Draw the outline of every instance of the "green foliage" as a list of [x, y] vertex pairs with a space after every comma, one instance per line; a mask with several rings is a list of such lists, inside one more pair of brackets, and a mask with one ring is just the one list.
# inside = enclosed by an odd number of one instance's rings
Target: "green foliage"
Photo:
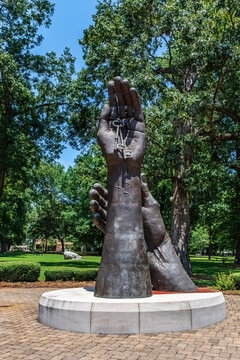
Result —
[[55, 158], [63, 148], [62, 142], [67, 136], [66, 124], [72, 113], [72, 77], [74, 73], [74, 60], [67, 48], [59, 58], [52, 52], [42, 56], [33, 54], [31, 50], [41, 44], [42, 36], [38, 35], [39, 27], [44, 26], [49, 27], [54, 6], [49, 0], [22, 0], [16, 1], [10, 0], [1, 2], [1, 21], [0, 36], [1, 42], [0, 65], [0, 96], [2, 100], [0, 108], [0, 146], [1, 150], [0, 165], [0, 223], [4, 225], [0, 234], [1, 251], [5, 250], [19, 234], [19, 239], [23, 237], [27, 203], [26, 193], [33, 180], [32, 170], [39, 162], [40, 158], [51, 159]]
[[75, 160], [75, 165], [66, 171], [66, 185], [64, 190], [67, 198], [72, 205], [72, 222], [71, 233], [68, 239], [74, 242], [74, 249], [77, 251], [81, 251], [83, 246], [87, 252], [93, 247], [100, 250], [103, 239], [103, 234], [100, 233], [92, 223], [92, 215], [89, 208], [89, 192], [94, 184], [94, 183], [99, 182], [106, 186], [107, 171], [104, 158], [101, 154], [100, 149], [95, 144], [89, 149], [88, 153], [81, 155]]
[[[128, 78], [138, 89], [145, 107], [148, 144], [144, 167], [154, 195], [158, 196], [165, 213], [164, 217], [168, 225], [171, 214], [170, 198], [172, 182], [177, 178], [190, 198], [192, 226], [206, 227], [209, 234], [209, 242], [213, 248], [216, 242], [218, 249], [231, 248], [240, 240], [239, 207], [240, 190], [239, 183], [239, 138], [240, 110], [237, 95], [240, 91], [239, 55], [240, 26], [239, 5], [237, 0], [225, 1], [214, 0], [210, 1], [142, 0], [101, 0], [98, 4], [94, 22], [85, 32], [80, 42], [83, 50], [86, 67], [80, 74], [77, 82], [81, 85], [85, 100], [80, 109], [91, 109], [92, 113], [81, 126], [96, 134], [96, 123], [92, 104], [104, 102], [106, 95], [103, 91], [107, 82], [117, 75]], [[179, 224], [179, 228], [183, 229], [185, 224]], [[165, 188], [165, 194], [160, 190]]]
[[45, 275], [46, 281], [95, 281], [97, 276], [98, 270], [99, 269], [74, 269], [64, 268], [60, 268], [58, 269], [53, 269], [45, 271]]
[[72, 207], [63, 190], [65, 182], [65, 173], [63, 167], [58, 164], [50, 164], [42, 162], [36, 170], [35, 175], [35, 182], [32, 189], [31, 197], [32, 203], [29, 209], [28, 218], [29, 225], [28, 230], [28, 236], [33, 239], [37, 239], [40, 238], [45, 240], [45, 252], [46, 250], [47, 243], [51, 238], [58, 239], [63, 243], [69, 232], [72, 225], [70, 217], [72, 211]]
[[194, 276], [194, 283], [199, 286], [216, 286], [216, 279], [219, 273], [223, 273], [227, 275], [231, 272], [233, 276], [239, 276], [240, 274], [239, 268], [234, 265], [234, 257], [230, 257], [226, 259], [224, 265], [221, 257], [212, 257], [210, 261], [207, 256], [191, 256], [191, 263]]
[[5, 189], [4, 193], [0, 202], [0, 239], [2, 244], [5, 243], [6, 249], [12, 244], [21, 244], [24, 239], [25, 239], [26, 233], [24, 225], [25, 225], [26, 221], [27, 206], [29, 198], [28, 194], [25, 191], [23, 183], [21, 181], [17, 181], [13, 183], [6, 181]]
[[232, 274], [235, 284], [237, 290], [240, 290], [240, 274]]
[[15, 263], [8, 262], [4, 263], [0, 263], [0, 281], [13, 282], [34, 282], [38, 280], [40, 273], [40, 265], [35, 263], [21, 263], [19, 262]]
[[74, 243], [74, 250], [82, 251], [82, 249], [89, 251], [93, 247], [97, 250], [101, 248], [103, 236], [92, 223], [92, 215], [89, 208], [89, 192], [95, 182], [99, 181], [106, 184], [106, 169], [105, 162], [96, 145], [92, 145], [86, 154], [79, 155], [75, 162], [74, 166], [70, 168], [65, 172], [62, 166], [58, 164], [50, 164], [42, 162], [36, 170], [35, 177], [35, 182], [31, 194], [32, 201], [28, 214], [28, 236], [32, 239], [36, 239], [40, 238], [45, 240], [45, 249], [47, 242], [51, 239], [57, 239], [64, 243], [64, 241], [70, 241]]
[[236, 288], [236, 286], [234, 278], [232, 274], [229, 274], [219, 273], [217, 277], [216, 284], [217, 288], [220, 290], [235, 290]]
[[207, 228], [199, 225], [194, 229], [192, 230], [191, 234], [190, 247], [189, 245], [190, 252], [191, 254], [202, 253], [204, 252], [204, 250], [208, 249], [209, 245], [209, 234]]

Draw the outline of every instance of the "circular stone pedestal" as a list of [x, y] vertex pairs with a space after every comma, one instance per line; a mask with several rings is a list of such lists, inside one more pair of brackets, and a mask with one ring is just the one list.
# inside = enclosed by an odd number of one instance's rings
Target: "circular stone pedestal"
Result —
[[225, 301], [221, 292], [203, 293], [161, 294], [146, 298], [136, 299], [107, 299], [94, 297], [93, 291], [86, 290], [82, 288], [72, 289], [58, 290], [45, 293], [41, 296], [39, 304], [39, 320], [42, 324], [59, 329], [78, 332], [89, 333], [121, 334], [142, 333], [154, 333], [178, 331], [182, 331], [196, 329], [219, 322], [225, 318]]

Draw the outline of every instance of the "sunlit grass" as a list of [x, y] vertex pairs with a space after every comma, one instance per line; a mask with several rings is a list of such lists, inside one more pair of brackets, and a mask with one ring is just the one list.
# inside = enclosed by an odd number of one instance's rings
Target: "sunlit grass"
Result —
[[[71, 268], [79, 269], [80, 268], [98, 268], [101, 260], [101, 256], [82, 256], [82, 261], [64, 260], [63, 254], [39, 254], [37, 255], [21, 253], [8, 253], [0, 256], [0, 262], [15, 262], [15, 261], [40, 263], [41, 267], [41, 271], [39, 279], [41, 281], [45, 280], [44, 273], [47, 269]], [[215, 284], [217, 274], [221, 272], [224, 273], [229, 273], [240, 274], [240, 268], [234, 265], [234, 257], [228, 258], [223, 265], [222, 257], [214, 257], [209, 261], [207, 256], [191, 256], [190, 258], [195, 282], [197, 286], [214, 286]]]
[[66, 268], [70, 268], [69, 267], [78, 269], [81, 268], [98, 268], [100, 263], [101, 257], [99, 256], [82, 256], [82, 260], [78, 261], [74, 260], [65, 260], [63, 254], [46, 254], [36, 255], [20, 253], [8, 253], [4, 255], [0, 255], [0, 262], [15, 262], [15, 261], [40, 263], [41, 269], [39, 280], [45, 280], [44, 272], [48, 269], [56, 269], [62, 267]]
[[234, 257], [224, 258], [225, 263], [223, 263], [223, 258], [218, 256], [213, 256], [210, 261], [207, 256], [190, 256], [191, 261], [193, 276], [193, 280], [197, 286], [214, 286], [216, 282], [216, 278], [218, 273], [224, 273], [228, 274], [231, 273], [240, 275], [240, 267], [234, 264]]

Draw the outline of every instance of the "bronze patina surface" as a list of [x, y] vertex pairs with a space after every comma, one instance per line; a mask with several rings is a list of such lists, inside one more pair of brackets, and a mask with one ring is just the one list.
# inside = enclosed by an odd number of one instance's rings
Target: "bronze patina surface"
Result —
[[105, 233], [101, 264], [96, 283], [95, 296], [110, 298], [138, 298], [152, 296], [152, 287], [156, 290], [179, 291], [197, 291], [196, 287], [185, 271], [176, 254], [166, 230], [160, 211], [159, 204], [153, 197], [148, 188], [146, 178], [140, 171], [144, 156], [146, 144], [145, 124], [141, 105], [137, 91], [129, 86], [128, 80], [122, 80], [118, 77], [108, 84], [109, 104], [104, 107], [101, 114], [99, 125], [98, 140], [107, 163], [108, 173], [108, 191], [99, 184], [95, 184], [90, 192], [91, 204], [91, 209], [94, 214], [94, 222], [99, 229]]

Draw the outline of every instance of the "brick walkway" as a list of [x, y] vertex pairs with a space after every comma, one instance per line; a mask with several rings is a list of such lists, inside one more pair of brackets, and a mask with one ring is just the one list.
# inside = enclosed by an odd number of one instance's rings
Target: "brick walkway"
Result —
[[67, 332], [49, 328], [37, 322], [38, 308], [38, 301], [42, 293], [52, 289], [41, 289], [1, 288], [0, 293], [0, 360], [6, 360], [26, 360], [90, 360], [94, 359], [99, 360], [161, 360], [165, 359], [214, 360], [240, 360], [240, 296], [227, 295], [226, 299], [228, 312], [227, 318], [221, 323], [196, 331], [150, 335], [92, 335]]

